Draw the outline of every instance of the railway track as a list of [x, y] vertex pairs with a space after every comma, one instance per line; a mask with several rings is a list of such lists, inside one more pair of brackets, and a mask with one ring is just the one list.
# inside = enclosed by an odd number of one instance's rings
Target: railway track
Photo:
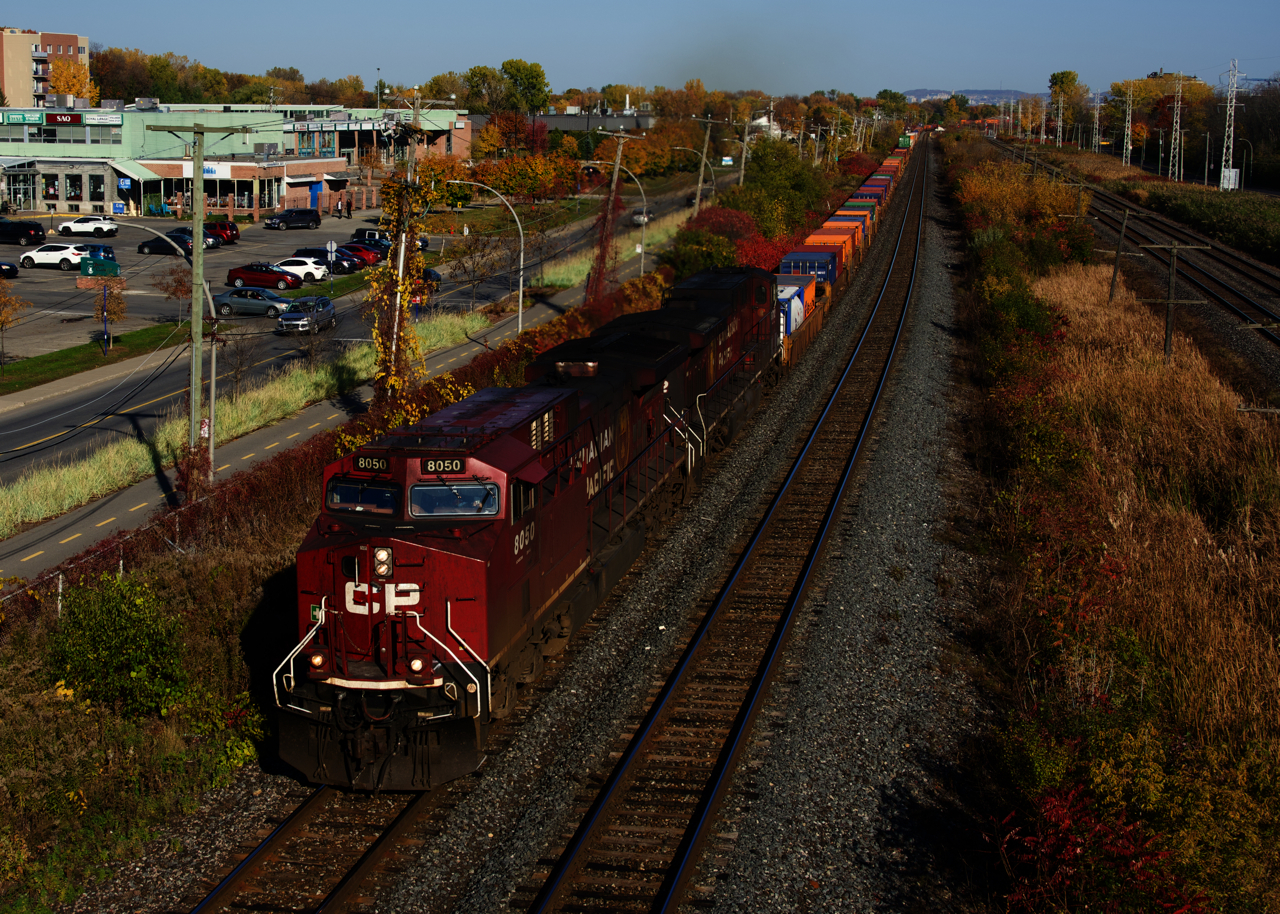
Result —
[[[1178, 244], [1176, 277], [1200, 294], [1248, 323], [1280, 323], [1280, 272], [1254, 261], [1175, 222], [1108, 191], [1094, 187], [1089, 212], [1098, 222], [1119, 235], [1123, 224], [1125, 243], [1133, 242], [1135, 248], [1156, 245]], [[1169, 250], [1157, 247], [1147, 247], [1144, 253], [1167, 270], [1173, 257]], [[1038, 166], [1062, 177], [1071, 177], [1060, 168], [1040, 162]], [[1016, 159], [1020, 153], [1007, 144], [992, 140], [998, 147]], [[1280, 345], [1280, 333], [1262, 329], [1262, 334], [1273, 343]], [[1127, 221], [1121, 214], [1128, 211]]]
[[656, 688], [646, 714], [618, 751], [618, 763], [598, 789], [578, 797], [585, 814], [558, 859], [544, 858], [548, 870], [541, 885], [523, 886], [510, 901], [512, 907], [536, 911], [666, 911], [682, 903], [722, 797], [767, 691], [795, 613], [808, 592], [888, 376], [910, 303], [923, 228], [927, 151], [917, 159], [892, 263], [877, 301], [806, 441], [797, 443], [790, 468], [716, 595], [703, 603], [701, 616], [670, 676]]

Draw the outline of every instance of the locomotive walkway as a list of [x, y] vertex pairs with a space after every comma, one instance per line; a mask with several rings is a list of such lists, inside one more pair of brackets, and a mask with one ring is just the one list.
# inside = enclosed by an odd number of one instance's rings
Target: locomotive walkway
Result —
[[[54, 519], [38, 524], [0, 543], [0, 578], [18, 576], [31, 580], [117, 532], [142, 527], [152, 513], [174, 498], [173, 470], [168, 470]], [[363, 411], [373, 392], [367, 385], [342, 396], [312, 404], [290, 418], [221, 445], [215, 455], [217, 479], [224, 479], [274, 456], [278, 449], [290, 447], [343, 423]], [[487, 348], [493, 348], [516, 335], [517, 317], [513, 314], [493, 325], [482, 335], [426, 356], [427, 377], [438, 376], [466, 364]], [[13, 400], [31, 402], [105, 384], [133, 372], [145, 356], [73, 376], [0, 399], [0, 412]], [[585, 289], [577, 287], [526, 303], [524, 321], [526, 328], [541, 325], [581, 305]], [[640, 264], [635, 257], [620, 266], [620, 279], [637, 277]]]

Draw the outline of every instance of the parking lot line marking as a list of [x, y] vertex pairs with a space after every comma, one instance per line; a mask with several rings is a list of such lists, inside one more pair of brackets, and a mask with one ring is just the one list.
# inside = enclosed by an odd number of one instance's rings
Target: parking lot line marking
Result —
[[246, 455], [245, 455], [240, 459], [245, 460], [246, 460], [254, 456], [254, 453], [250, 453]]
[[76, 533], [69, 537], [60, 541], [60, 544], [64, 544], [69, 542], [74, 539], [80, 537], [81, 535], [80, 533]]
[[288, 440], [298, 436], [301, 433], [294, 433], [288, 436], [287, 436], [286, 440]]
[[214, 472], [219, 472], [229, 467], [230, 463], [225, 465], [221, 466]]
[[143, 507], [147, 506], [148, 502], [144, 502], [128, 510], [131, 512], [138, 510]]
[[23, 562], [27, 561], [40, 555], [44, 554], [43, 550], [31, 554], [20, 560]]
[[309, 426], [308, 429], [313, 429], [319, 426], [320, 424], [321, 423], [316, 423], [314, 424]]
[[113, 517], [108, 519], [94, 525], [96, 527], [100, 527], [112, 522], [117, 518]]
[[273, 447], [277, 446], [279, 442], [276, 442], [266, 446], [267, 447], [263, 450], [274, 448]]

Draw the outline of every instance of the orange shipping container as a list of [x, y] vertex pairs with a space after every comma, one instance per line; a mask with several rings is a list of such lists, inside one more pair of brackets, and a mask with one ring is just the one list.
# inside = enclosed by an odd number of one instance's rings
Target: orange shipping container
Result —
[[854, 242], [853, 233], [848, 229], [834, 229], [820, 228], [804, 240], [805, 244], [822, 245], [840, 247], [843, 252], [843, 264], [848, 265], [852, 264], [854, 252]]
[[863, 242], [863, 234], [864, 230], [862, 225], [859, 221], [845, 220], [835, 220], [824, 222], [822, 229], [836, 229], [851, 230], [854, 236], [854, 245], [861, 246]]

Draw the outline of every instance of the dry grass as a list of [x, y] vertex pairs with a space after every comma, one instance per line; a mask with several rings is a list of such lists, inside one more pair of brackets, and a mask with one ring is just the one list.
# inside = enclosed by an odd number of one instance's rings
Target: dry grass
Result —
[[1115, 156], [1081, 152], [1075, 153], [1068, 156], [1056, 155], [1050, 150], [1046, 158], [1059, 160], [1061, 164], [1076, 170], [1080, 173], [1103, 181], [1116, 180], [1135, 180], [1145, 176], [1149, 177], [1149, 173], [1135, 166], [1124, 166], [1121, 159]]
[[1068, 375], [1062, 387], [1086, 445], [1097, 458], [1081, 481], [1082, 496], [1102, 500], [1109, 527], [1103, 535], [1109, 551], [1127, 565], [1118, 597], [1109, 607], [1109, 624], [1134, 631], [1169, 671], [1167, 703], [1180, 730], [1242, 749], [1250, 741], [1272, 742], [1280, 733], [1280, 564], [1276, 557], [1280, 542], [1280, 428], [1273, 419], [1235, 411], [1241, 397], [1221, 383], [1187, 337], [1175, 333], [1172, 366], [1163, 365], [1163, 321], [1124, 291], [1108, 306], [1109, 268], [1073, 266], [1035, 282], [1035, 293], [1060, 306], [1070, 323], [1061, 362]]

